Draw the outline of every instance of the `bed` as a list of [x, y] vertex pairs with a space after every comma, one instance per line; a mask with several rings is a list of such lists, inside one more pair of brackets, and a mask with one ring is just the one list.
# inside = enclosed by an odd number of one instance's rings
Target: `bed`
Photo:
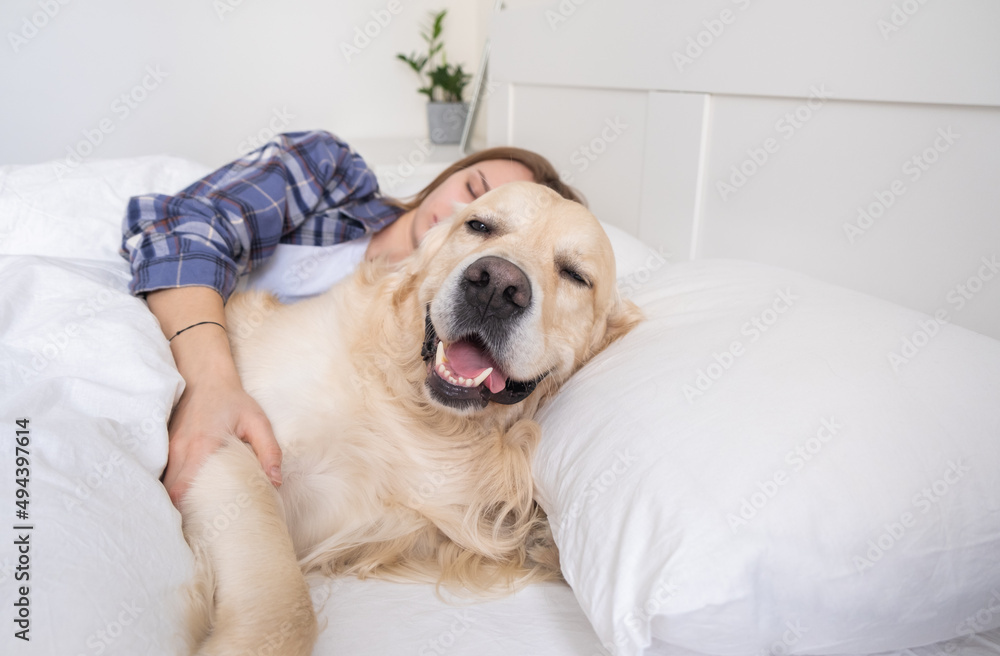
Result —
[[[489, 140], [539, 149], [582, 189], [613, 240], [621, 292], [643, 308], [647, 321], [579, 373], [540, 415], [544, 432], [535, 467], [539, 498], [551, 518], [568, 584], [538, 584], [502, 600], [437, 599], [432, 587], [350, 579], [310, 581], [323, 628], [315, 654], [637, 654], [742, 656], [752, 654], [1000, 655], [1000, 283], [995, 258], [1000, 241], [995, 180], [1000, 150], [999, 10], [983, 3], [861, 5], [851, 1], [824, 8], [822, 31], [802, 3], [768, 3], [569, 3], [513, 7], [500, 14], [493, 31]], [[158, 479], [166, 458], [166, 417], [182, 389], [165, 340], [145, 304], [127, 294], [128, 269], [117, 251], [122, 209], [131, 194], [178, 191], [210, 167], [168, 155], [88, 162], [67, 173], [57, 163], [0, 167], [0, 412], [6, 436], [0, 459], [10, 520], [0, 547], [0, 600], [10, 617], [0, 650], [13, 654], [183, 654], [182, 591], [193, 566], [176, 513]], [[774, 121], [810, 102], [810, 86], [824, 82], [838, 93], [786, 143]], [[937, 129], [962, 135], [918, 181], [891, 186], [909, 155], [947, 142]], [[842, 225], [892, 192], [892, 209], [851, 244]], [[726, 199], [715, 184], [761, 153], [769, 158]], [[593, 52], [596, 35], [618, 30], [638, 35], [616, 52]], [[855, 45], [847, 62], [822, 54], [849, 37]], [[879, 19], [893, 25], [894, 6], [908, 21], [897, 31], [879, 31]], [[705, 42], [697, 58], [685, 54], [688, 37]], [[280, 636], [256, 653], [281, 654]], [[555, 130], [541, 107], [558, 107]], [[694, 61], [677, 69], [673, 50]], [[803, 54], [788, 65], [782, 47]]]

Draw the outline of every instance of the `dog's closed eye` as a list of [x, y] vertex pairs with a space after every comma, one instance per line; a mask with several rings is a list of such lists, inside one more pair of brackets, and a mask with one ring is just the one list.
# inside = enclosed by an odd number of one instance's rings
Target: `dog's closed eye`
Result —
[[569, 279], [575, 283], [589, 288], [592, 287], [592, 283], [585, 277], [572, 268], [568, 267], [564, 267], [561, 271], [561, 275]]
[[564, 253], [556, 257], [555, 264], [560, 276], [575, 284], [589, 288], [593, 287], [592, 279], [588, 274], [585, 267], [577, 256]]

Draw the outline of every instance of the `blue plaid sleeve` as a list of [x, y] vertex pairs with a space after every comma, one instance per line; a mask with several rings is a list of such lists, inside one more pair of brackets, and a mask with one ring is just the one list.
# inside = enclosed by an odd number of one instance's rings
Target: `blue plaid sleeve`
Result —
[[174, 195], [153, 194], [131, 197], [123, 224], [122, 254], [130, 261], [133, 277], [129, 288], [134, 295], [165, 288], [197, 285], [213, 287], [227, 300], [240, 277], [268, 258], [279, 243], [327, 245], [350, 240], [381, 229], [400, 216], [403, 211], [383, 202], [374, 174], [351, 148], [327, 131], [284, 133], [257, 150], [221, 168]]

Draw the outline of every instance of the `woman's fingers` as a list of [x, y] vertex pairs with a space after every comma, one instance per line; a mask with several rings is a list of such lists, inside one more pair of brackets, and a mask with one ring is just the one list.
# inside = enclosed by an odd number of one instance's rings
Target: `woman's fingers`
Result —
[[234, 434], [253, 448], [265, 473], [275, 486], [280, 485], [282, 454], [268, 419], [255, 400], [240, 388], [211, 388], [211, 393], [202, 392], [195, 388], [187, 388], [170, 419], [168, 461], [162, 480], [175, 506], [179, 505], [205, 460], [222, 445], [226, 434]]
[[[275, 486], [280, 486], [282, 480], [281, 471], [282, 453], [275, 437], [269, 420], [259, 407], [255, 411], [247, 411], [240, 416], [236, 431], [237, 436], [252, 447], [265, 473]], [[247, 397], [256, 407], [257, 405], [249, 396]]]

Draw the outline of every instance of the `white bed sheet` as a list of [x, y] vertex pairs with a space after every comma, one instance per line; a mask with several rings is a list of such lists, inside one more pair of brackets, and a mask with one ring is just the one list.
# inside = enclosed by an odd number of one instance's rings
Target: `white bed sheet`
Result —
[[320, 608], [319, 616], [325, 627], [316, 645], [315, 654], [385, 654], [507, 656], [514, 654], [544, 654], [552, 656], [592, 656], [606, 653], [568, 586], [560, 583], [546, 583], [530, 586], [509, 597], [472, 603], [444, 595], [455, 603], [449, 606], [434, 596], [434, 586], [418, 584], [399, 584], [373, 580], [341, 579], [313, 588], [314, 601], [328, 600]]
[[[118, 254], [120, 224], [127, 197], [141, 192], [174, 192], [209, 170], [202, 165], [167, 157], [91, 162], [59, 180], [52, 165], [0, 168], [0, 430], [4, 436], [0, 453], [0, 479], [6, 519], [0, 529], [0, 604], [9, 618], [22, 585], [29, 585], [31, 642], [19, 641], [9, 619], [0, 641], [2, 654], [183, 654], [182, 587], [191, 574], [191, 556], [180, 532], [180, 518], [158, 480], [166, 459], [165, 415], [182, 389], [165, 340], [144, 304], [127, 293], [128, 265]], [[567, 585], [535, 585], [509, 598], [467, 605], [448, 605], [434, 596], [433, 586], [350, 580], [318, 581], [312, 586], [324, 627], [315, 654], [542, 654], [592, 656], [606, 653]], [[15, 419], [30, 418], [30, 505], [26, 522], [14, 520]], [[959, 643], [908, 651], [913, 656], [1000, 654], [1000, 632]], [[30, 525], [30, 581], [19, 581], [16, 523]], [[678, 650], [661, 646], [650, 653], [684, 656]]]

